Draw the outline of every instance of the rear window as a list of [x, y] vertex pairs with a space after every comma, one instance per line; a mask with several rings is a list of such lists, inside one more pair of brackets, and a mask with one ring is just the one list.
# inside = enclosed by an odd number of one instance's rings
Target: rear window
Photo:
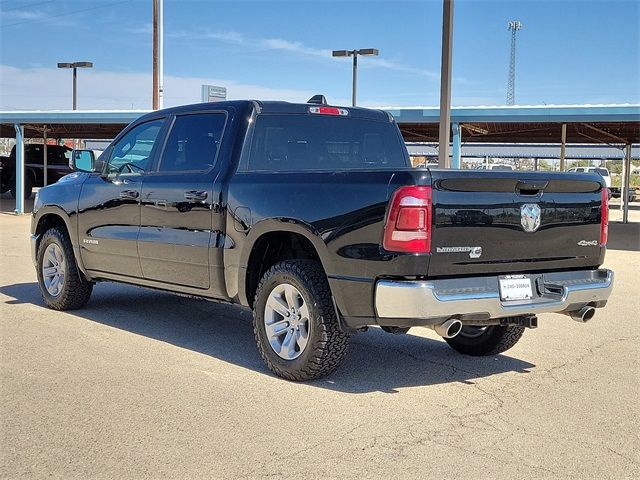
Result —
[[594, 170], [603, 177], [605, 177], [609, 176], [609, 174], [607, 170], [602, 168], [595, 168]]
[[289, 171], [404, 168], [408, 166], [408, 155], [395, 124], [387, 122], [319, 115], [262, 115], [257, 117], [247, 171]]

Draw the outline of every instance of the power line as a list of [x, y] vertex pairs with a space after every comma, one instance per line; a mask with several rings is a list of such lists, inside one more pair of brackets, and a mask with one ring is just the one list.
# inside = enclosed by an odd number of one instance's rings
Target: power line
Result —
[[46, 20], [53, 18], [75, 14], [94, 10], [131, 2], [133, 0], [121, 0], [123, 1], [114, 2], [102, 5], [60, 13], [56, 14], [48, 15], [45, 17], [36, 19], [32, 19], [14, 23], [10, 24], [3, 25], [3, 28], [14, 26], [21, 25], [28, 23], [36, 22]]
[[44, 0], [46, 1], [42, 1], [25, 5], [16, 6], [11, 8], [0, 8], [0, 12], [6, 12], [24, 8], [25, 9], [44, 4], [49, 3], [51, 3], [56, 0]]

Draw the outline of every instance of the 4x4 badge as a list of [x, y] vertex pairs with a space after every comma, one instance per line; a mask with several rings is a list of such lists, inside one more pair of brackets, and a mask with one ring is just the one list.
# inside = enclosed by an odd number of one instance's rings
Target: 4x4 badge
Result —
[[586, 241], [588, 240], [580, 240], [577, 244], [580, 246], [586, 247], [587, 246], [596, 246], [598, 245], [598, 241], [596, 240]]
[[537, 204], [525, 204], [521, 206], [521, 224], [525, 232], [535, 232], [539, 228], [541, 221], [541, 207]]

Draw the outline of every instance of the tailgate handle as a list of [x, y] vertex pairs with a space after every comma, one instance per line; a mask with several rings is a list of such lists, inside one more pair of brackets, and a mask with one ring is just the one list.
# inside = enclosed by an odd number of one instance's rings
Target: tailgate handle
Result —
[[542, 192], [548, 185], [549, 181], [543, 180], [518, 180], [516, 187], [516, 192], [522, 195], [536, 195]]

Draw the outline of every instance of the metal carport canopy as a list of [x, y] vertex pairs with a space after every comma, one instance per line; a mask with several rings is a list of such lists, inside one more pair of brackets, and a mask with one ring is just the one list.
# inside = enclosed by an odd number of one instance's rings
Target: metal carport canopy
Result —
[[[460, 166], [462, 138], [475, 142], [544, 143], [561, 141], [563, 152], [565, 143], [601, 143], [627, 145], [623, 183], [624, 221], [627, 217], [626, 192], [628, 185], [632, 143], [640, 143], [640, 105], [635, 104], [619, 105], [549, 105], [454, 107], [451, 112], [454, 168]], [[49, 137], [72, 138], [113, 138], [124, 126], [148, 111], [123, 110], [119, 111], [26, 111], [0, 112], [0, 137], [16, 137], [22, 145], [24, 138], [42, 137], [45, 131]], [[438, 141], [439, 107], [407, 107], [403, 108], [384, 108], [396, 119], [406, 141]], [[24, 149], [20, 147], [17, 151], [17, 173], [16, 178], [18, 197], [16, 204], [16, 213], [24, 213], [23, 197]], [[561, 167], [564, 167], [564, 153], [561, 154]]]
[[[623, 165], [622, 194], [623, 223], [628, 222], [628, 199], [627, 192], [629, 187], [632, 143], [640, 143], [640, 104], [624, 104], [620, 105], [552, 105], [456, 107], [451, 109], [452, 163], [453, 168], [461, 168], [462, 138], [470, 142], [541, 143], [551, 143], [560, 141], [560, 169], [565, 170], [565, 143], [600, 143], [625, 146], [626, 153]], [[407, 107], [403, 108], [384, 108], [395, 118], [406, 141], [421, 142], [436, 142], [439, 136], [439, 109], [435, 107]]]
[[[148, 112], [143, 110], [107, 111], [65, 111], [0, 111], [0, 138], [16, 138], [16, 144], [20, 146], [16, 150], [16, 214], [24, 214], [24, 174], [25, 170], [24, 143], [24, 138], [72, 138], [76, 139], [87, 138], [114, 138], [126, 125]], [[46, 145], [44, 163], [46, 172]]]
[[106, 110], [86, 111], [66, 111], [0, 111], [0, 138], [15, 138], [15, 132], [14, 125], [21, 125], [24, 129], [24, 138], [42, 138], [45, 128], [49, 138], [72, 138], [76, 139], [91, 138], [109, 139], [113, 138], [128, 124], [148, 112], [147, 110], [133, 110], [111, 111]]
[[[619, 144], [640, 143], [640, 104], [625, 104], [623, 105], [552, 105], [506, 106], [452, 107], [451, 122], [463, 129], [464, 141], [483, 142], [528, 143], [549, 143], [561, 141], [562, 125], [566, 125], [566, 143], [602, 143]], [[392, 115], [398, 124], [406, 141], [438, 141], [439, 108], [435, 107], [391, 107], [384, 109]]]

